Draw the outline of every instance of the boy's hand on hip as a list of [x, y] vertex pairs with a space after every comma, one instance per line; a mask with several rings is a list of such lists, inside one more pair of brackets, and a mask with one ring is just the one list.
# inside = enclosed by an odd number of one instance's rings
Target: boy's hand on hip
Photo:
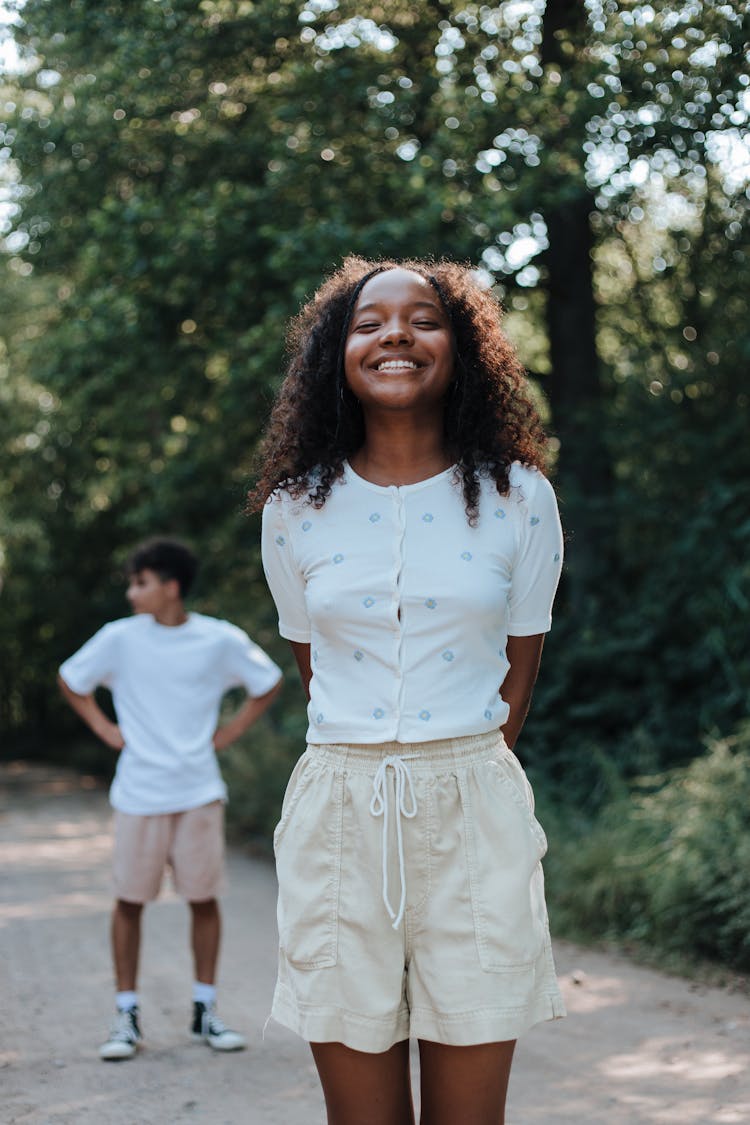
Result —
[[213, 736], [213, 744], [215, 751], [220, 752], [237, 740], [264, 712], [270, 705], [281, 690], [281, 679], [269, 691], [260, 696], [247, 698], [235, 715], [216, 729]]
[[116, 751], [120, 751], [124, 748], [125, 742], [121, 731], [119, 727], [116, 723], [108, 722], [107, 725], [97, 732], [102, 740], [107, 746]]
[[120, 751], [125, 747], [125, 740], [118, 724], [109, 719], [99, 706], [92, 694], [79, 694], [72, 690], [62, 678], [58, 675], [58, 684], [67, 702], [98, 738], [113, 750]]
[[233, 740], [229, 732], [227, 732], [226, 728], [218, 727], [212, 738], [214, 750], [218, 752], [226, 748]]

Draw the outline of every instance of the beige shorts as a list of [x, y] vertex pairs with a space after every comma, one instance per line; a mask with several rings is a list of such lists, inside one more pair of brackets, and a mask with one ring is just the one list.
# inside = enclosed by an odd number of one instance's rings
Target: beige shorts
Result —
[[362, 1052], [381, 1052], [409, 1036], [447, 1044], [466, 1045], [514, 1039], [535, 1023], [565, 1015], [552, 960], [541, 863], [547, 840], [534, 815], [533, 795], [521, 765], [498, 733], [424, 743], [365, 745], [309, 745], [291, 775], [274, 839], [278, 879], [279, 969], [272, 1016], [311, 1042], [337, 1041]]
[[128, 902], [145, 903], [158, 897], [165, 867], [171, 867], [174, 886], [178, 894], [188, 901], [199, 902], [215, 898], [221, 889], [224, 857], [224, 805], [220, 800], [178, 813], [138, 816], [115, 810], [114, 827], [113, 876], [116, 897]]

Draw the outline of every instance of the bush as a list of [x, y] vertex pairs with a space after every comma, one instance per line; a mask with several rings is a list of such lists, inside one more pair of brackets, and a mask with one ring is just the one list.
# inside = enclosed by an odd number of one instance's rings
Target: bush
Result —
[[551, 911], [557, 931], [568, 935], [637, 941], [657, 952], [713, 959], [741, 971], [750, 970], [750, 807], [745, 796], [750, 785], [750, 722], [743, 723], [732, 737], [711, 742], [707, 753], [687, 766], [656, 778], [641, 779], [628, 794], [617, 794], [592, 822], [576, 821], [570, 814], [542, 810], [554, 844], [547, 867]]

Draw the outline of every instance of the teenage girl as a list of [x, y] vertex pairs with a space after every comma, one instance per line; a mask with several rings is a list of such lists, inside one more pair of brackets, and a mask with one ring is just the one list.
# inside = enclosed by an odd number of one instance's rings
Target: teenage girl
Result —
[[309, 702], [308, 746], [291, 776], [276, 833], [280, 957], [272, 1015], [310, 1041], [332, 1125], [413, 1125], [408, 1038], [419, 1041], [422, 1125], [501, 1125], [515, 1040], [532, 1024], [564, 1015], [551, 953], [540, 861], [547, 847], [529, 784], [513, 750], [528, 710], [561, 566], [562, 538], [554, 491], [543, 473], [544, 435], [515, 354], [501, 330], [497, 303], [468, 268], [445, 262], [369, 262], [350, 257], [313, 297], [291, 327], [291, 361], [271, 417], [254, 502], [263, 509], [263, 560], [283, 636], [290, 640]]

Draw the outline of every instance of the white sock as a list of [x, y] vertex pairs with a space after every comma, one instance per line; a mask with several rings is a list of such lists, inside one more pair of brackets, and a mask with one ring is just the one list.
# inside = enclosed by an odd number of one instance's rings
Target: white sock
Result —
[[129, 1011], [138, 1005], [138, 996], [136, 991], [118, 991], [116, 994], [116, 1006], [118, 1011]]
[[216, 995], [216, 986], [209, 984], [195, 981], [193, 985], [193, 1001], [203, 1003], [206, 1007], [210, 1007], [215, 1003]]

